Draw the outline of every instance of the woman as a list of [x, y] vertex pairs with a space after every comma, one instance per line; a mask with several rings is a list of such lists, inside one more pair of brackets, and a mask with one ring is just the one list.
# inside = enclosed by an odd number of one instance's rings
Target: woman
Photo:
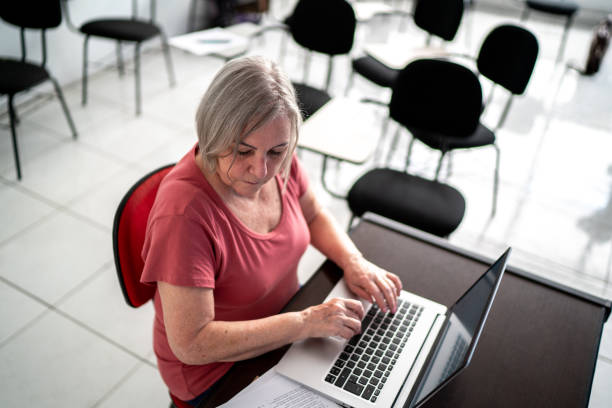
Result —
[[358, 333], [364, 312], [360, 302], [347, 299], [337, 299], [294, 313], [277, 314], [298, 289], [297, 265], [309, 243], [341, 267], [349, 289], [363, 298], [375, 301], [383, 309], [395, 311], [401, 283], [398, 277], [377, 267], [364, 259], [345, 233], [337, 226], [329, 213], [321, 208], [294, 153], [301, 119], [291, 82], [273, 63], [257, 56], [230, 61], [216, 76], [202, 99], [196, 115], [198, 143], [163, 180], [149, 218], [143, 254], [145, 266], [141, 281], [158, 284], [155, 299], [154, 347], [162, 377], [174, 395], [195, 405], [212, 385], [230, 369], [232, 362], [253, 357], [292, 342], [311, 337], [341, 336], [347, 339]]

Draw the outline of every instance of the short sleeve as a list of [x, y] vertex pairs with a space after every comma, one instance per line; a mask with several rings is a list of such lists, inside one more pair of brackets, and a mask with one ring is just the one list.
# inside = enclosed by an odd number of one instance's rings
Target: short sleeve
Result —
[[141, 282], [150, 284], [161, 281], [180, 286], [215, 288], [215, 254], [212, 237], [206, 231], [204, 227], [188, 217], [181, 215], [172, 215], [154, 219], [150, 225], [144, 245], [142, 254], [145, 266], [141, 278]]
[[308, 190], [309, 182], [307, 174], [297, 156], [294, 154], [291, 164], [290, 172], [289, 177], [289, 182], [296, 191], [296, 196], [299, 198]]

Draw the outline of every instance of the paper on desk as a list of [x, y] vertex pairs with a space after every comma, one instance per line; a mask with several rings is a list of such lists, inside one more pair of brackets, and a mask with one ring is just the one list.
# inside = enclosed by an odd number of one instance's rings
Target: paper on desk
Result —
[[313, 408], [338, 408], [337, 404], [315, 392], [277, 373], [275, 366], [240, 392], [233, 399], [218, 408], [300, 408], [304, 407]]

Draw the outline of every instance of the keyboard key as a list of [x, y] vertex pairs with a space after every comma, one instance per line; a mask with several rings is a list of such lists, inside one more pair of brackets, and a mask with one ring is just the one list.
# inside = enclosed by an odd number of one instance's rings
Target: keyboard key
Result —
[[372, 376], [372, 371], [368, 370], [365, 370], [363, 374], [364, 377], [369, 378]]
[[350, 370], [346, 368], [344, 369], [343, 369], [340, 375], [336, 380], [334, 384], [335, 385], [339, 387], [342, 387], [347, 379], [350, 373]]
[[372, 402], [376, 402], [377, 398], [377, 396], [372, 396], [370, 400]]
[[371, 385], [368, 385], [363, 393], [362, 397], [365, 399], [370, 399], [375, 389], [376, 388]]
[[360, 395], [364, 388], [364, 386], [356, 383], [351, 382], [347, 382], [345, 386], [343, 388], [348, 391], [358, 396]]
[[353, 374], [354, 375], [350, 375], [349, 379], [349, 383], [350, 382], [356, 383], [357, 382], [359, 377], [358, 376]]
[[326, 382], [333, 383], [336, 379], [336, 377], [330, 374], [328, 374], [325, 379]]
[[344, 367], [345, 363], [345, 361], [341, 360], [336, 360], [334, 364], [336, 366], [340, 368]]
[[340, 361], [341, 360], [345, 360], [344, 361], [348, 360], [349, 356], [349, 354], [344, 352], [339, 356]]
[[364, 377], [360, 377], [362, 378], [359, 378], [358, 383], [362, 385], [364, 385], [368, 384], [368, 378]]
[[368, 364], [367, 368], [372, 371], [376, 369], [377, 366], [375, 364], [371, 363], [369, 364]]
[[355, 362], [353, 361], [348, 361], [346, 364], [347, 367], [350, 368], [354, 368], [355, 366]]
[[381, 378], [383, 374], [383, 372], [379, 370], [377, 370], [374, 372], [374, 376], [377, 378]]
[[370, 381], [370, 383], [374, 386], [378, 385], [379, 383], [379, 379], [375, 378], [372, 378]]
[[330, 369], [330, 374], [337, 375], [341, 372], [340, 368], [336, 367], [332, 367], [331, 371]]
[[354, 348], [354, 347], [350, 345], [346, 345], [348, 346], [345, 346], [344, 351], [343, 349], [344, 352], [349, 354], [353, 352]]
[[353, 370], [353, 374], [354, 374], [358, 376], [360, 376], [362, 374], [363, 370], [359, 368], [355, 368], [357, 369]]
[[362, 361], [360, 361], [357, 363], [357, 367], [361, 368], [362, 369], [366, 367], [366, 363]]

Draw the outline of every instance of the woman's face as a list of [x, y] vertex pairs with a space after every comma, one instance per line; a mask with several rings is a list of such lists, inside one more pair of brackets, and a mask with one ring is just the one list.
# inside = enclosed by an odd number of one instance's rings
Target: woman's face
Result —
[[239, 143], [235, 160], [233, 154], [235, 146], [230, 146], [227, 152], [218, 159], [217, 173], [220, 180], [240, 196], [253, 198], [267, 182], [280, 172], [283, 161], [288, 153], [291, 131], [291, 123], [287, 117], [279, 116], [252, 132]]

